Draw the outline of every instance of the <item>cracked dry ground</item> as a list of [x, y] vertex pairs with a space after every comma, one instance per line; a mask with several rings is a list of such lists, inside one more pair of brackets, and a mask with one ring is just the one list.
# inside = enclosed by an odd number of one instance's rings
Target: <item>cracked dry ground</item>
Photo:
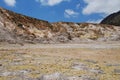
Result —
[[[35, 44], [27, 45], [27, 44], [22, 48], [18, 45], [14, 44], [12, 45], [6, 45], [6, 44], [0, 46], [0, 80], [120, 80], [120, 48], [107, 48], [109, 49], [101, 48], [94, 49], [90, 48], [54, 48], [39, 48], [41, 47], [35, 48], [30, 48], [28, 47], [33, 45]], [[58, 78], [60, 79], [54, 78], [52, 79], [51, 77], [59, 76], [60, 77], [61, 75], [67, 78], [66, 79]], [[28, 46], [27, 47], [27, 48], [24, 47]], [[46, 74], [47, 76], [47, 77], [45, 76]], [[4, 47], [6, 46], [7, 48]]]

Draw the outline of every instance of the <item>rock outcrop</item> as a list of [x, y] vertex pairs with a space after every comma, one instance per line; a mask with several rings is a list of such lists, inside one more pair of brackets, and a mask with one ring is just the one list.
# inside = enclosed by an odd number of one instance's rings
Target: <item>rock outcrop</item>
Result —
[[82, 41], [108, 41], [112, 40], [117, 41], [115, 40], [120, 40], [120, 27], [118, 26], [109, 25], [97, 24], [85, 23], [81, 23], [63, 22], [50, 23], [47, 21], [41, 20], [34, 18], [33, 18], [19, 14], [13, 12], [2, 8], [0, 8], [0, 41], [5, 41], [14, 43], [18, 42], [23, 43], [23, 42], [36, 43], [68, 43], [66, 42], [73, 43], [78, 43]]
[[118, 13], [114, 13], [108, 16], [100, 22], [102, 23], [100, 24], [106, 24], [113, 25], [120, 26], [120, 11], [116, 12]]

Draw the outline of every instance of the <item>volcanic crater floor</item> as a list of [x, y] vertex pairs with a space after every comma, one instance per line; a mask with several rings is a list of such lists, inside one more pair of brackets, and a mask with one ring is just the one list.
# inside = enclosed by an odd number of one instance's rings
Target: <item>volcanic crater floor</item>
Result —
[[[12, 44], [4, 43], [0, 43], [0, 80], [120, 80], [120, 42], [108, 42], [110, 43], [105, 42], [103, 43], [100, 42], [96, 43], [90, 43], [70, 44], [25, 44], [22, 46], [18, 44]], [[67, 78], [65, 79], [60, 79], [60, 77], [64, 78]], [[59, 79], [56, 78], [58, 78], [59, 76]]]

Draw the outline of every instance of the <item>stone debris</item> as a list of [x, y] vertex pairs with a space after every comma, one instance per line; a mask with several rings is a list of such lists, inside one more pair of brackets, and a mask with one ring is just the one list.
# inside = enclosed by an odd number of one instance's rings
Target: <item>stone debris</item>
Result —
[[95, 78], [93, 78], [87, 75], [77, 76], [64, 76], [63, 74], [59, 73], [53, 73], [55, 74], [45, 75], [44, 75], [37, 79], [40, 80], [99, 80]]
[[5, 77], [10, 76], [16, 76], [21, 75], [25, 75], [31, 72], [27, 70], [19, 70], [21, 71], [17, 71], [9, 72], [11, 71], [2, 72], [1, 71], [0, 76], [7, 76]]
[[104, 73], [103, 69], [102, 71], [98, 65], [96, 68], [91, 68], [85, 64], [83, 63], [73, 63], [72, 68], [78, 70], [82, 70], [90, 72], [97, 74], [103, 74]]
[[120, 69], [114, 69], [113, 73], [115, 74], [119, 74], [120, 76]]
[[90, 69], [89, 71], [94, 73], [97, 74], [103, 74], [105, 72], [103, 70], [97, 69]]
[[82, 70], [89, 70], [89, 68], [86, 64], [80, 63], [73, 63], [72, 67], [73, 69]]
[[53, 73], [55, 74], [45, 75], [41, 76], [39, 80], [67, 80], [67, 78], [60, 73]]

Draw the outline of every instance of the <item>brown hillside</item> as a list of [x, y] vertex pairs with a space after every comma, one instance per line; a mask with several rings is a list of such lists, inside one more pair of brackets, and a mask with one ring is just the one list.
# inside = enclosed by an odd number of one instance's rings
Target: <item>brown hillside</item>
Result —
[[17, 42], [22, 42], [43, 43], [68, 43], [66, 42], [73, 43], [78, 43], [82, 41], [113, 41], [120, 40], [120, 27], [116, 26], [108, 25], [97, 24], [85, 23], [81, 23], [63, 22], [50, 23], [47, 21], [41, 20], [34, 18], [33, 18], [19, 14], [13, 12], [2, 8], [0, 8], [0, 41]]

